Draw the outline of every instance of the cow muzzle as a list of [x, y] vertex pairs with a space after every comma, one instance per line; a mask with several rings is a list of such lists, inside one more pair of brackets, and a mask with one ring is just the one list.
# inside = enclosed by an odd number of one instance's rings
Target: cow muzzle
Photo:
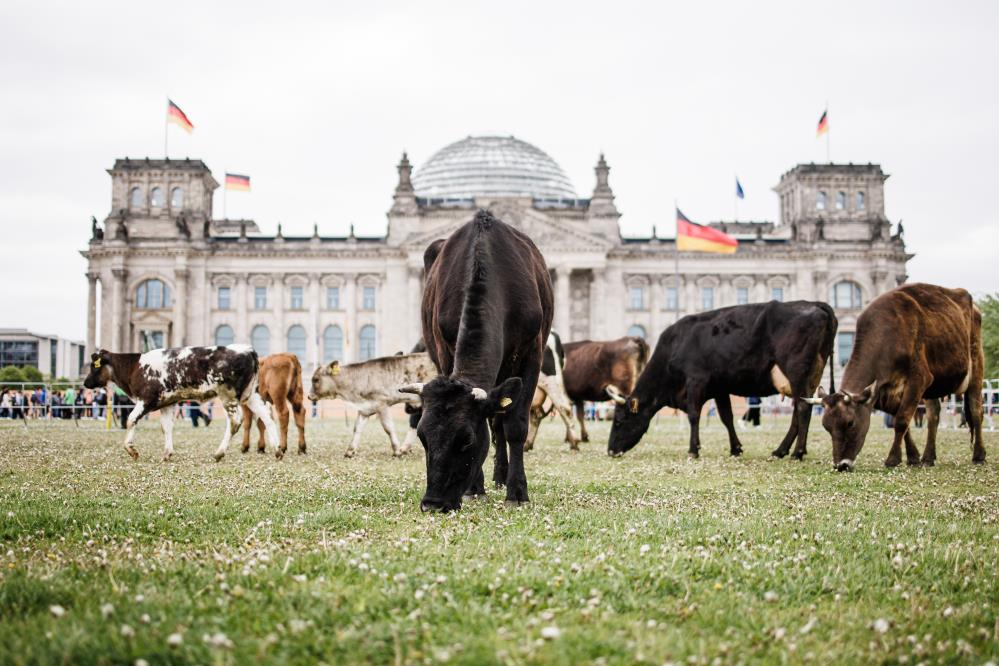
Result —
[[854, 461], [850, 459], [844, 459], [834, 466], [834, 469], [839, 472], [852, 472], [854, 469]]

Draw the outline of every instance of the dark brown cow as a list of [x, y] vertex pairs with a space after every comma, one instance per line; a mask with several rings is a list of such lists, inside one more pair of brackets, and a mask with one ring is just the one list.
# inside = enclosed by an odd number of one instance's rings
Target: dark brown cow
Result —
[[[894, 289], [873, 300], [858, 318], [854, 348], [843, 375], [840, 390], [830, 395], [819, 389], [819, 399], [824, 406], [823, 425], [832, 435], [833, 465], [840, 471], [852, 470], [869, 428], [872, 409], [876, 408], [894, 415], [894, 440], [885, 465], [892, 468], [901, 463], [901, 442], [905, 441], [907, 464], [933, 465], [936, 459], [935, 442], [940, 406], [935, 400], [953, 393], [962, 394], [972, 445], [973, 463], [983, 463], [986, 456], [982, 441], [982, 388], [984, 359], [981, 337], [981, 314], [967, 290], [916, 283]], [[909, 423], [921, 400], [926, 398], [928, 410], [927, 443], [921, 460], [909, 430]]]
[[527, 481], [523, 463], [523, 447], [528, 432], [529, 410], [540, 373], [545, 343], [550, 332], [554, 308], [551, 281], [542, 255], [528, 236], [481, 210], [474, 219], [456, 230], [449, 239], [434, 241], [425, 252], [426, 285], [422, 305], [422, 328], [429, 355], [442, 375], [425, 384], [403, 387], [408, 391], [421, 394], [424, 408], [416, 431], [426, 450], [427, 488], [420, 507], [425, 511], [448, 511], [460, 508], [464, 494], [476, 496], [485, 492], [482, 465], [489, 452], [489, 418], [497, 443], [493, 480], [506, 486], [506, 502], [517, 505], [528, 501]]
[[[259, 362], [259, 381], [257, 390], [262, 399], [273, 406], [277, 414], [280, 433], [280, 443], [276, 453], [277, 459], [282, 459], [287, 450], [289, 418], [289, 404], [294, 415], [295, 422], [298, 432], [298, 454], [306, 454], [304, 393], [302, 383], [302, 368], [297, 356], [291, 353], [278, 353], [266, 357]], [[249, 451], [252, 416], [249, 408], [245, 403], [242, 408], [244, 420], [247, 424], [243, 434], [242, 453]], [[259, 437], [257, 448], [259, 453], [265, 453], [265, 424], [258, 420]]]
[[589, 438], [585, 423], [584, 401], [601, 401], [612, 400], [618, 404], [623, 404], [625, 397], [633, 392], [635, 385], [649, 357], [649, 345], [642, 337], [624, 337], [610, 341], [595, 341], [587, 340], [567, 343], [563, 345], [565, 352], [564, 381], [566, 392], [575, 405], [582, 441], [588, 442]]

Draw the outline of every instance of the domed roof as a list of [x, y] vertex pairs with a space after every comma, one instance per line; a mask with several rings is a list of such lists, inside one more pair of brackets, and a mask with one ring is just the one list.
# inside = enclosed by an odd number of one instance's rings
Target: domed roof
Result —
[[533, 145], [513, 137], [486, 136], [478, 137], [471, 136], [444, 147], [414, 172], [413, 183], [417, 196], [428, 198], [463, 198], [525, 196], [541, 199], [576, 199], [576, 194], [571, 182], [558, 164], [547, 154]]

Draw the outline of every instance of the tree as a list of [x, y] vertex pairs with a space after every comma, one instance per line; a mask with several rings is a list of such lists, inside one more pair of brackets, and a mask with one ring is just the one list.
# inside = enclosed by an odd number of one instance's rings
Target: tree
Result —
[[20, 368], [13, 366], [6, 366], [0, 370], [0, 383], [15, 383], [19, 384], [25, 381], [24, 375]]
[[34, 366], [22, 366], [21, 371], [25, 382], [29, 384], [28, 388], [33, 388], [42, 387], [44, 380], [44, 378], [41, 372]]
[[999, 293], [987, 295], [978, 301], [978, 306], [982, 313], [982, 340], [985, 356], [985, 379], [999, 378]]

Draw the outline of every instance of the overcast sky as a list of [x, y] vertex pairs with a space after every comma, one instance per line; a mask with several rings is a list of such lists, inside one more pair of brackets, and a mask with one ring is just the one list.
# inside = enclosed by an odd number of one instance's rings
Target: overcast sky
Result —
[[[170, 156], [203, 158], [220, 181], [225, 170], [252, 175], [252, 194], [229, 193], [228, 215], [252, 217], [269, 233], [282, 221], [286, 233], [341, 234], [353, 222], [359, 233], [384, 233], [399, 157], [405, 148], [417, 167], [439, 148], [469, 134], [512, 134], [537, 145], [561, 164], [582, 198], [591, 194], [598, 153], [606, 153], [625, 235], [647, 234], [653, 224], [672, 235], [674, 198], [695, 222], [732, 217], [735, 173], [746, 190], [739, 218], [775, 220], [779, 210], [772, 188], [783, 172], [800, 162], [825, 161], [825, 141], [815, 139], [815, 125], [828, 100], [833, 161], [879, 162], [888, 174], [885, 212], [894, 223], [902, 218], [911, 252], [910, 279], [964, 287], [978, 293], [999, 290], [997, 206], [999, 135], [999, 3], [750, 2], [716, 3], [539, 2], [267, 3], [51, 3], [6, 1], [0, 7], [0, 220], [2, 235], [0, 326], [21, 326], [78, 339], [85, 338], [86, 283], [80, 249], [86, 248], [92, 214], [102, 219], [110, 210], [110, 180], [105, 171], [117, 157], [162, 156], [166, 96], [181, 105], [196, 127], [192, 136], [170, 127]], [[214, 212], [222, 215], [221, 191]]]

